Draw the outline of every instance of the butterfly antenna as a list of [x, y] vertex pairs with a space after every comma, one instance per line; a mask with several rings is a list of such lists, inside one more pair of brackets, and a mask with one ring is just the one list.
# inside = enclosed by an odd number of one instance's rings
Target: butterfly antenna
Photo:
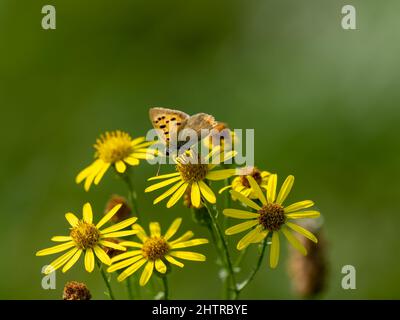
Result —
[[161, 165], [161, 163], [159, 163], [157, 171], [156, 176], [159, 176]]

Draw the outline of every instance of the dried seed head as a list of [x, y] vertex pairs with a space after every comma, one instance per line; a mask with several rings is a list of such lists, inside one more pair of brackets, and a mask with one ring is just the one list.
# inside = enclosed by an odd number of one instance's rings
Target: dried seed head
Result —
[[106, 205], [105, 209], [104, 214], [106, 214], [113, 208], [118, 204], [122, 204], [122, 205], [115, 215], [111, 218], [111, 222], [117, 223], [122, 221], [128, 218], [131, 214], [132, 210], [130, 206], [128, 205], [127, 201], [124, 197], [117, 195], [112, 195]]
[[312, 298], [324, 291], [326, 287], [326, 281], [328, 270], [326, 252], [327, 248], [326, 241], [321, 227], [317, 226], [315, 220], [309, 220], [306, 227], [318, 237], [318, 245], [312, 242], [300, 235], [296, 235], [300, 242], [304, 245], [308, 252], [307, 256], [304, 256], [296, 250], [290, 247], [289, 251], [288, 270], [291, 280], [294, 293], [302, 298]]
[[66, 283], [63, 293], [63, 300], [90, 300], [91, 298], [91, 294], [89, 290], [85, 284], [79, 282], [73, 281]]
[[[261, 171], [255, 167], [253, 167], [249, 173], [248, 174], [248, 175], [253, 177], [256, 182], [260, 185], [262, 182], [262, 180]], [[247, 175], [242, 175], [241, 177], [240, 175], [241, 183], [241, 184], [247, 188], [250, 188], [250, 184], [247, 178]]]
[[[124, 251], [108, 247], [104, 246], [103, 245], [103, 249], [110, 258], [114, 258], [113, 257], [120, 254], [124, 252]], [[116, 238], [110, 238], [106, 240], [108, 241], [117, 244], [118, 244], [122, 241]]]

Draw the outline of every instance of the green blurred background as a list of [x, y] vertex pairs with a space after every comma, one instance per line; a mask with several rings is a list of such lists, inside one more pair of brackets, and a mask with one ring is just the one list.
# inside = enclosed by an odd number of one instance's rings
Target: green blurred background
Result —
[[[85, 281], [96, 298], [103, 298], [104, 286], [98, 273], [86, 274], [81, 260], [68, 274], [57, 273], [57, 289], [45, 291], [41, 287], [41, 267], [55, 257], [35, 257], [36, 250], [49, 246], [51, 236], [66, 233], [67, 225], [63, 215], [67, 210], [80, 214], [83, 202], [90, 201], [100, 217], [110, 193], [126, 194], [125, 186], [109, 172], [98, 187], [94, 187], [87, 193], [73, 181], [77, 172], [92, 161], [92, 145], [98, 135], [106, 130], [123, 129], [135, 136], [144, 135], [150, 127], [148, 108], [153, 105], [175, 107], [188, 113], [207, 112], [234, 128], [255, 128], [256, 164], [261, 168], [280, 173], [280, 177], [292, 173], [296, 176], [296, 184], [290, 200], [314, 199], [325, 218], [325, 230], [329, 243], [329, 286], [322, 298], [344, 299], [399, 298], [399, 193], [400, 47], [400, 1], [351, 0], [357, 11], [357, 31], [346, 31], [341, 28], [341, 7], [349, 1], [308, 0], [298, 1], [277, 0], [221, 1], [42, 1], [0, 0], [0, 61], [1, 155], [0, 160], [1, 230], [0, 299], [59, 299], [65, 282], [71, 280]], [[187, 263], [185, 268], [171, 274], [171, 298], [220, 298], [220, 284], [215, 274], [214, 252], [203, 245], [199, 250], [208, 254], [208, 263]], [[160, 220], [165, 229], [176, 216], [185, 217], [184, 228], [194, 230], [198, 236], [208, 236], [206, 230], [194, 224], [187, 210], [181, 204], [168, 211], [164, 205], [151, 206], [156, 193], [144, 196], [145, 179], [156, 173], [156, 168], [143, 162], [135, 173], [135, 184], [139, 192], [140, 207], [147, 220]], [[243, 298], [265, 299], [294, 298], [286, 271], [286, 244], [278, 270], [269, 270], [266, 259], [256, 280], [243, 293]], [[57, 12], [57, 30], [48, 32], [41, 28], [41, 7], [46, 4], [55, 5]], [[357, 272], [357, 290], [341, 289], [341, 267], [347, 264], [355, 265]], [[255, 261], [255, 247], [244, 265], [248, 271]], [[118, 298], [125, 298], [124, 286], [114, 283]]]

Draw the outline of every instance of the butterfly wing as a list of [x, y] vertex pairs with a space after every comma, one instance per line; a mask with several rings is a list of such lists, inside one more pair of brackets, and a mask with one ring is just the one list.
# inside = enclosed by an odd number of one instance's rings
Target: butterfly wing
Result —
[[181, 111], [165, 108], [158, 107], [154, 107], [149, 109], [149, 116], [151, 121], [154, 128], [159, 130], [160, 134], [160, 139], [167, 145], [169, 145], [170, 138], [172, 134], [178, 135], [179, 131], [186, 126], [187, 120], [190, 118], [189, 115]]
[[213, 116], [203, 113], [199, 113], [190, 117], [187, 121], [185, 125], [185, 129], [188, 128], [195, 130], [198, 135], [200, 139], [201, 130], [204, 129], [212, 130], [217, 124]]

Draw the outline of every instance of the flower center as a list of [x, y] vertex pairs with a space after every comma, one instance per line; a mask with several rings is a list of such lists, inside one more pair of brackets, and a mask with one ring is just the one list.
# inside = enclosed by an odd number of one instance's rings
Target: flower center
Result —
[[168, 252], [169, 250], [169, 246], [167, 242], [164, 238], [160, 237], [149, 237], [144, 243], [142, 248], [142, 252], [144, 257], [149, 260], [155, 261], [155, 260], [163, 258]]
[[275, 231], [279, 230], [281, 226], [285, 223], [285, 219], [284, 210], [282, 206], [278, 204], [272, 203], [274, 204], [268, 204], [263, 206], [258, 212], [260, 215], [258, 219], [260, 224], [266, 229], [270, 231]]
[[[254, 167], [249, 175], [252, 176], [259, 185], [262, 183], [262, 178], [261, 173], [258, 169]], [[250, 188], [250, 184], [246, 176], [247, 175], [243, 175], [242, 177], [241, 175], [241, 184], [247, 188]]]
[[96, 150], [96, 156], [102, 160], [107, 163], [114, 163], [118, 161], [122, 160], [131, 154], [133, 150], [131, 144], [132, 140], [130, 136], [126, 133], [121, 131], [115, 131], [111, 132], [107, 132], [101, 135], [94, 146]]
[[84, 249], [92, 248], [98, 243], [100, 236], [98, 229], [93, 224], [82, 221], [79, 221], [77, 225], [71, 229], [70, 235], [76, 244], [79, 248]]
[[199, 163], [200, 164], [194, 164], [190, 163], [182, 164], [178, 163], [176, 167], [176, 170], [180, 173], [183, 180], [186, 181], [193, 181], [191, 182], [204, 180], [208, 172], [208, 165]]

